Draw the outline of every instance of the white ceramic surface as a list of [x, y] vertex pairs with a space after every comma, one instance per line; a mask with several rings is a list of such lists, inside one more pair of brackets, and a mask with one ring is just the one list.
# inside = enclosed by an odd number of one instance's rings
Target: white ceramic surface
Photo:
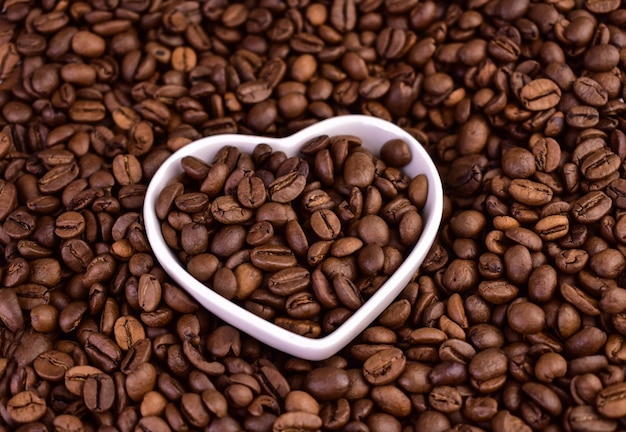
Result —
[[[372, 117], [357, 115], [347, 115], [322, 121], [286, 138], [279, 139], [232, 134], [212, 136], [200, 139], [180, 149], [165, 161], [152, 178], [146, 193], [143, 212], [147, 236], [156, 258], [167, 273], [204, 307], [229, 324], [236, 327], [266, 344], [289, 354], [308, 360], [321, 360], [332, 356], [352, 340], [380, 315], [388, 305], [392, 303], [416, 272], [433, 243], [442, 218], [443, 196], [441, 181], [434, 164], [422, 146], [409, 134], [391, 123]], [[363, 144], [376, 154], [383, 143], [392, 138], [406, 139], [411, 148], [413, 159], [404, 169], [405, 173], [412, 177], [418, 174], [426, 174], [429, 186], [426, 204], [421, 213], [423, 220], [423, 232], [417, 244], [399, 268], [378, 291], [343, 324], [329, 335], [316, 339], [306, 338], [279, 327], [259, 317], [221, 296], [190, 275], [181, 265], [175, 254], [167, 245], [161, 233], [160, 222], [155, 213], [155, 203], [159, 194], [172, 178], [182, 172], [180, 162], [183, 157], [194, 156], [209, 162], [220, 148], [226, 145], [235, 145], [243, 151], [251, 153], [258, 143], [267, 143], [276, 151], [282, 150], [289, 156], [297, 155], [300, 147], [311, 138], [321, 135], [351, 134], [358, 136], [363, 140]]]

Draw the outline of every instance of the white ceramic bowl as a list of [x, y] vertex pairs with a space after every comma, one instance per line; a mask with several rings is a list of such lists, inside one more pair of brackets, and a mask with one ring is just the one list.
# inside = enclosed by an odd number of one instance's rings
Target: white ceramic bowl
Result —
[[[165, 161], [152, 178], [146, 193], [143, 212], [147, 236], [155, 256], [167, 273], [204, 307], [226, 322], [266, 344], [294, 356], [310, 360], [321, 360], [332, 356], [351, 341], [381, 314], [388, 305], [392, 303], [417, 271], [433, 242], [441, 222], [443, 205], [443, 192], [440, 178], [433, 162], [422, 146], [408, 133], [390, 122], [362, 115], [347, 115], [321, 121], [293, 135], [282, 139], [230, 134], [206, 137], [191, 143], [177, 151]], [[394, 138], [402, 138], [409, 143], [413, 157], [411, 162], [402, 169], [411, 177], [424, 173], [428, 180], [428, 192], [426, 204], [421, 213], [423, 220], [423, 232], [418, 242], [403, 263], [381, 288], [344, 323], [333, 332], [325, 337], [314, 339], [295, 334], [257, 316], [218, 294], [190, 275], [181, 264], [173, 250], [168, 247], [162, 235], [160, 224], [155, 212], [155, 205], [158, 195], [171, 179], [182, 172], [180, 160], [188, 155], [210, 162], [219, 149], [226, 145], [235, 145], [242, 151], [251, 153], [258, 143], [268, 143], [274, 151], [282, 150], [289, 156], [297, 155], [300, 147], [308, 140], [323, 134], [329, 135], [348, 134], [359, 136], [365, 146], [377, 154], [383, 143]]]

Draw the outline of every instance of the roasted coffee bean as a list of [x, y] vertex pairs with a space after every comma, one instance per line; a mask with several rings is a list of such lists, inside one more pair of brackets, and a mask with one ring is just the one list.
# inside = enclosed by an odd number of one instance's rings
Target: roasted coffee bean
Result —
[[461, 395], [454, 387], [444, 386], [439, 386], [432, 389], [429, 395], [429, 402], [432, 407], [438, 411], [445, 413], [452, 413], [460, 410], [462, 403]]
[[52, 381], [58, 381], [63, 379], [67, 371], [74, 366], [74, 360], [66, 353], [58, 351], [49, 351], [39, 355], [35, 360], [33, 366], [36, 372], [41, 378]]
[[304, 431], [312, 431], [317, 430], [322, 427], [323, 421], [318, 415], [301, 411], [294, 411], [281, 414], [274, 422], [273, 429], [280, 431], [285, 431], [297, 428]]
[[113, 379], [109, 375], [103, 374], [95, 374], [89, 376], [85, 381], [83, 392], [85, 404], [88, 409], [93, 412], [104, 412], [108, 410], [113, 406], [115, 398], [114, 397], [115, 391]]
[[14, 332], [23, 330], [24, 326], [24, 318], [16, 292], [14, 290], [6, 288], [0, 292], [0, 320], [9, 330]]
[[546, 204], [552, 199], [553, 193], [552, 189], [545, 185], [537, 182], [523, 179], [513, 179], [508, 188], [508, 192], [514, 199], [523, 204], [534, 206]]
[[317, 399], [322, 401], [339, 399], [347, 392], [350, 385], [349, 377], [346, 370], [330, 366], [314, 369], [306, 375], [304, 384], [307, 391]]
[[583, 429], [614, 430], [618, 427], [614, 420], [609, 419], [597, 414], [593, 407], [588, 405], [579, 405], [569, 408], [566, 414], [566, 422], [572, 429], [585, 430]]
[[610, 209], [611, 205], [611, 201], [609, 197], [601, 191], [593, 191], [581, 197], [573, 203], [572, 210], [572, 214], [577, 221], [583, 223], [589, 223], [599, 221]]
[[3, 204], [0, 204], [0, 221], [4, 221], [4, 220], [17, 206], [17, 199], [18, 197], [17, 190], [14, 184], [2, 181], [0, 183], [0, 202]]
[[6, 408], [11, 420], [17, 423], [30, 423], [38, 420], [46, 413], [46, 401], [43, 399], [33, 391], [24, 391], [19, 393], [18, 393], [8, 400]]
[[399, 350], [395, 348], [379, 351], [366, 360], [363, 366], [363, 373], [366, 380], [370, 383], [376, 385], [382, 385], [390, 383], [397, 379], [404, 371], [406, 363], [406, 359], [403, 353]]
[[119, 155], [115, 157], [112, 163], [112, 170], [116, 180], [121, 185], [127, 185], [137, 183], [142, 179], [142, 171], [140, 162], [133, 154], [129, 154], [127, 155]]
[[252, 217], [252, 212], [248, 209], [243, 207], [231, 196], [222, 196], [224, 197], [219, 197], [212, 201], [211, 208], [211, 213], [216, 221], [226, 224], [233, 224], [245, 222]]
[[574, 82], [573, 89], [578, 98], [586, 104], [593, 106], [602, 106], [606, 104], [608, 100], [608, 93], [599, 83], [591, 78], [585, 77], [580, 77]]
[[296, 257], [288, 247], [276, 245], [277, 246], [267, 245], [269, 246], [262, 245], [253, 249], [250, 254], [250, 259], [255, 266], [263, 270], [270, 271], [276, 271], [292, 267], [297, 263]]
[[586, 128], [593, 127], [597, 125], [599, 121], [599, 115], [598, 111], [594, 107], [586, 105], [579, 105], [569, 109], [566, 115], [566, 120], [569, 125], [573, 127], [582, 128]]
[[506, 370], [507, 359], [504, 353], [496, 348], [489, 348], [485, 350], [478, 352], [470, 361], [468, 368], [471, 378], [471, 382], [473, 387], [482, 392], [489, 392], [499, 388], [504, 384], [505, 378], [504, 374]]
[[561, 92], [560, 88], [552, 80], [541, 78], [530, 82], [523, 87], [520, 92], [520, 99], [525, 108], [532, 111], [539, 111], [548, 109], [555, 106], [560, 102]]
[[145, 331], [139, 320], [131, 316], [122, 316], [115, 321], [114, 332], [117, 345], [123, 350], [128, 350], [138, 341], [145, 338]]
[[624, 384], [614, 384], [602, 390], [598, 395], [596, 402], [596, 407], [599, 413], [610, 418], [618, 418], [623, 416], [623, 410], [618, 402], [623, 394], [624, 388]]

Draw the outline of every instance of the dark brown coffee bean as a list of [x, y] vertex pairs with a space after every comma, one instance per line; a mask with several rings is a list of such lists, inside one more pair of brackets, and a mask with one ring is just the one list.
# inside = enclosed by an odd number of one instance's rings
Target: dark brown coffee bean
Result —
[[572, 428], [582, 429], [591, 428], [589, 429], [608, 430], [613, 430], [617, 428], [617, 426], [614, 420], [607, 419], [598, 414], [592, 406], [586, 405], [581, 405], [575, 406], [567, 410], [566, 417], [567, 424]]
[[382, 350], [368, 358], [363, 365], [363, 374], [368, 382], [375, 385], [382, 385], [390, 383], [397, 379], [404, 371], [406, 363], [406, 359], [403, 353], [395, 348], [387, 350]]
[[248, 208], [257, 208], [264, 204], [267, 196], [266, 190], [262, 180], [259, 177], [253, 176], [251, 177], [244, 177], [239, 183], [237, 187], [237, 198], [242, 205]]
[[320, 313], [321, 307], [312, 294], [307, 292], [299, 292], [301, 293], [296, 293], [287, 298], [285, 304], [285, 308], [289, 316], [296, 319], [311, 319], [315, 317]]
[[214, 218], [219, 222], [226, 224], [237, 224], [242, 223], [248, 220], [252, 217], [252, 211], [240, 205], [233, 197], [228, 195], [219, 197], [212, 201], [211, 206], [211, 212]]
[[532, 111], [541, 111], [555, 106], [559, 103], [561, 95], [561, 90], [552, 80], [541, 78], [530, 82], [523, 87], [520, 92], [520, 99], [525, 108]]
[[544, 382], [551, 382], [555, 379], [565, 375], [567, 371], [567, 362], [560, 354], [548, 352], [542, 355], [537, 361], [535, 365], [535, 376], [540, 380]]
[[156, 382], [156, 371], [154, 367], [151, 363], [143, 363], [126, 375], [125, 384], [126, 390], [131, 400], [138, 401], [147, 393], [153, 389]]
[[552, 199], [553, 194], [553, 190], [543, 184], [529, 180], [521, 179], [513, 179], [508, 188], [508, 192], [511, 196], [513, 198], [523, 204], [534, 206], [546, 204]]
[[246, 235], [245, 242], [252, 246], [256, 246], [261, 245], [268, 242], [272, 238], [274, 234], [274, 230], [272, 225], [268, 221], [264, 221], [253, 224]]
[[312, 431], [317, 430], [322, 427], [323, 423], [321, 418], [318, 415], [302, 411], [292, 411], [283, 414], [276, 418], [273, 427], [277, 430], [289, 430], [295, 428], [297, 428], [303, 431]]
[[593, 127], [597, 125], [599, 121], [599, 114], [597, 110], [591, 106], [585, 105], [579, 105], [571, 108], [567, 111], [566, 118], [568, 125], [578, 128], [586, 128]]
[[260, 269], [268, 271], [276, 271], [292, 267], [296, 264], [297, 261], [293, 253], [289, 248], [282, 246], [263, 245], [255, 248], [251, 251], [250, 258], [253, 264]]
[[145, 338], [145, 331], [142, 325], [136, 318], [129, 316], [122, 316], [116, 320], [114, 328], [115, 339], [118, 346], [123, 350], [128, 350], [138, 341]]
[[24, 329], [24, 318], [16, 292], [8, 288], [4, 288], [0, 293], [0, 321], [11, 331], [16, 332]]
[[357, 286], [349, 279], [343, 275], [338, 275], [333, 280], [333, 285], [338, 299], [347, 307], [352, 310], [356, 310], [363, 304], [364, 300], [362, 294]]
[[2, 180], [0, 183], [0, 221], [4, 221], [7, 216], [17, 207], [17, 200], [18, 196], [16, 187], [13, 183], [9, 183]]
[[73, 181], [78, 175], [79, 169], [76, 163], [70, 163], [57, 166], [53, 168], [40, 178], [38, 182], [39, 188], [42, 193], [54, 193], [58, 192]]
[[339, 236], [341, 228], [341, 222], [333, 211], [326, 209], [316, 210], [311, 216], [310, 221], [311, 227], [315, 234], [322, 240], [331, 240]]
[[574, 82], [573, 89], [577, 97], [581, 99], [582, 102], [588, 105], [597, 107], [605, 105], [608, 100], [608, 93], [599, 83], [591, 78], [585, 77], [580, 77]]
[[614, 384], [602, 390], [599, 394], [596, 401], [596, 407], [601, 414], [610, 418], [618, 418], [624, 416], [621, 413], [623, 410], [617, 402], [624, 391], [624, 384]]
[[309, 272], [306, 268], [296, 266], [294, 267], [286, 268], [277, 272], [270, 276], [267, 282], [268, 289], [274, 293], [283, 296], [288, 296], [304, 290], [311, 284], [311, 276]]
[[572, 214], [577, 221], [581, 223], [588, 223], [595, 222], [601, 219], [609, 210], [612, 202], [607, 195], [600, 191], [593, 191], [583, 196], [575, 201], [572, 206]]
[[307, 375], [304, 383], [306, 390], [318, 400], [321, 401], [335, 400], [340, 398], [347, 392], [350, 385], [349, 377], [346, 371], [342, 369], [334, 367], [322, 367], [311, 370]]
[[249, 81], [238, 86], [236, 92], [237, 97], [242, 103], [251, 104], [255, 104], [261, 102], [265, 100], [271, 95], [272, 89], [267, 82], [259, 81]]
[[85, 404], [90, 411], [95, 412], [104, 412], [110, 409], [113, 405], [114, 401], [115, 389], [113, 380], [109, 375], [103, 374], [95, 374], [89, 376], [85, 381], [83, 392], [84, 396]]
[[119, 184], [124, 185], [139, 183], [142, 177], [142, 171], [140, 162], [133, 154], [129, 154], [127, 155], [119, 155], [115, 157], [112, 164], [112, 168], [115, 178]]
[[540, 307], [530, 302], [520, 301], [520, 302], [512, 304], [507, 311], [508, 322], [512, 329], [522, 334], [536, 333], [540, 332], [545, 324], [545, 313]]
[[308, 337], [315, 338], [319, 336], [322, 330], [319, 324], [309, 320], [299, 320], [286, 317], [279, 317], [274, 320], [275, 324], [279, 326], [295, 333], [302, 336]]
[[506, 369], [507, 359], [503, 352], [495, 348], [490, 348], [479, 352], [470, 361], [468, 370], [470, 374], [472, 386], [481, 392], [490, 389], [500, 388], [504, 383], [505, 379], [503, 379]]
[[23, 391], [15, 395], [7, 401], [7, 410], [8, 414], [13, 421], [19, 423], [28, 423], [37, 421], [45, 414], [47, 406], [45, 400], [40, 397], [33, 391]]
[[275, 179], [273, 182], [268, 185], [268, 191], [270, 199], [275, 202], [286, 203], [293, 201], [302, 193], [306, 184], [306, 178], [296, 172], [292, 172]]
[[74, 361], [68, 354], [58, 351], [49, 351], [39, 355], [33, 365], [36, 373], [44, 379], [52, 381], [58, 381], [63, 379], [67, 371], [74, 366]]
[[439, 386], [432, 389], [429, 395], [429, 402], [432, 407], [437, 410], [444, 413], [452, 413], [460, 410], [462, 403], [461, 395], [454, 387], [444, 386]]
[[363, 188], [369, 186], [374, 180], [375, 169], [371, 157], [364, 153], [359, 152], [355, 152], [346, 159], [344, 167], [344, 179], [348, 185], [355, 186]]
[[521, 431], [528, 431], [532, 430], [523, 420], [516, 416], [512, 414], [507, 410], [502, 410], [497, 413], [492, 420], [492, 424], [494, 425], [494, 431], [498, 432], [503, 431], [514, 429], [518, 429]]
[[[611, 70], [617, 63], [619, 56], [618, 50], [614, 49], [615, 47], [609, 44], [599, 44], [591, 48], [590, 53], [585, 53], [584, 62], [586, 67], [591, 71], [599, 72]], [[590, 10], [611, 9], [615, 7], [615, 1], [588, 1], [587, 3]]]

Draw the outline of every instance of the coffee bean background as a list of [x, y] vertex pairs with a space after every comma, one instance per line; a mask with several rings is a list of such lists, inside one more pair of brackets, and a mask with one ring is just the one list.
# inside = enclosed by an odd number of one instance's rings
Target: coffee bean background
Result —
[[[244, 2], [133, 0], [6, 0], [0, 13], [0, 429], [25, 431], [314, 430], [375, 431], [613, 431], [626, 429], [626, 276], [626, 208], [624, 95], [626, 7], [618, 0], [470, 0], [459, 2], [428, 0], [249, 0]], [[151, 253], [140, 215], [147, 183], [162, 162], [175, 150], [202, 136], [228, 132], [284, 136], [327, 117], [358, 112], [390, 120], [412, 133], [432, 153], [445, 184], [445, 213], [440, 235], [413, 282], [367, 330], [336, 356], [322, 362], [308, 362], [271, 350], [205, 312], [168, 278]], [[207, 175], [202, 166], [189, 167], [200, 179]], [[227, 288], [233, 276], [217, 270]]]

